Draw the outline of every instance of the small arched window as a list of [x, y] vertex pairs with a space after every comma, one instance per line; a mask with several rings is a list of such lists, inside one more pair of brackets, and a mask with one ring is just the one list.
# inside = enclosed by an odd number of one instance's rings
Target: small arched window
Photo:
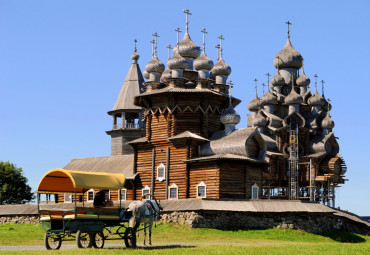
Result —
[[157, 180], [161, 181], [165, 180], [166, 170], [166, 168], [164, 164], [162, 162], [157, 168]]
[[169, 188], [169, 199], [178, 199], [178, 187], [174, 182]]
[[127, 198], [126, 199], [127, 193], [127, 189], [123, 188], [125, 189], [122, 189], [118, 192], [120, 192], [120, 199], [122, 200], [126, 200]]
[[197, 198], [205, 198], [206, 196], [206, 185], [203, 181], [201, 182], [197, 185]]
[[259, 187], [259, 185], [255, 183], [252, 187], [252, 194], [251, 198], [254, 199], [258, 199]]
[[147, 186], [145, 186], [142, 190], [142, 195], [144, 199], [150, 199], [150, 188]]
[[95, 194], [94, 189], [90, 189], [89, 191], [88, 189], [87, 196], [87, 202], [93, 202], [94, 200], [94, 192]]

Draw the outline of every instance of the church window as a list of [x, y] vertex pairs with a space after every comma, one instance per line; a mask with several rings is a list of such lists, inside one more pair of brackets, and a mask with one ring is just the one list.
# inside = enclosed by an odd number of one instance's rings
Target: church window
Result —
[[145, 186], [142, 190], [142, 195], [144, 199], [150, 199], [150, 188], [147, 186]]
[[250, 198], [254, 199], [258, 199], [259, 188], [258, 184], [255, 183], [252, 187], [252, 197]]
[[169, 188], [169, 199], [177, 199], [178, 197], [178, 186], [176, 184], [172, 184]]
[[110, 190], [107, 192], [105, 192], [105, 200], [110, 200]]
[[164, 164], [162, 162], [157, 168], [157, 178], [160, 182], [161, 181], [165, 180], [166, 168]]
[[64, 197], [64, 202], [67, 203], [71, 203], [72, 201], [72, 194], [68, 193], [70, 194], [65, 194]]
[[120, 192], [120, 199], [122, 200], [126, 200], [127, 190], [128, 189], [121, 189]]
[[197, 185], [197, 198], [205, 198], [206, 196], [206, 186], [204, 182], [203, 181]]
[[91, 189], [87, 192], [87, 201], [89, 202], [93, 202], [94, 198], [94, 191], [95, 190]]

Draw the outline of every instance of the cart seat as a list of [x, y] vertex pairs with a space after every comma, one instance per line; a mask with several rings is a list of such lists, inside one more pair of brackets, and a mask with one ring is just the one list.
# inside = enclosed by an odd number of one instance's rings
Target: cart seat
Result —
[[61, 220], [63, 219], [62, 215], [52, 215], [51, 218], [48, 214], [47, 216], [42, 216], [40, 219], [40, 221], [44, 221], [57, 220]]
[[117, 215], [102, 215], [84, 214], [77, 214], [77, 218], [76, 215], [68, 215], [63, 218], [66, 219], [94, 219], [111, 220], [118, 220], [121, 218]]

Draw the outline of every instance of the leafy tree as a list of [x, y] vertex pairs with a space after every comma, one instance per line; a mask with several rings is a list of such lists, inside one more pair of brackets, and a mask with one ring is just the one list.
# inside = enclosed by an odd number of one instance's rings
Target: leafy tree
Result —
[[35, 196], [31, 191], [31, 187], [26, 183], [28, 182], [27, 178], [23, 176], [22, 168], [19, 168], [14, 164], [7, 162], [0, 161], [0, 205], [9, 204], [24, 204], [33, 200]]

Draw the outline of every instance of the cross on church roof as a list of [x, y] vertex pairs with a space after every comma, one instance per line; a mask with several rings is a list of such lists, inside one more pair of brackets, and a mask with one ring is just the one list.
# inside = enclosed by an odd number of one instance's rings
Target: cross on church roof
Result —
[[317, 80], [318, 76], [316, 72], [314, 76], [315, 78], [315, 91], [317, 91]]
[[154, 57], [154, 47], [155, 41], [153, 38], [150, 42], [152, 45], [152, 57]]
[[270, 85], [269, 79], [271, 75], [269, 72], [265, 75], [268, 77], [267, 87], [269, 91], [269, 83]]
[[217, 60], [219, 60], [220, 56], [219, 58], [220, 52], [220, 44], [218, 44], [214, 47], [217, 48]]
[[264, 88], [266, 86], [265, 83], [262, 83], [263, 91], [263, 95], [265, 93]]
[[205, 34], [208, 34], [208, 31], [207, 33], [205, 28], [204, 27], [201, 31], [203, 34], [203, 52], [205, 52]]
[[234, 84], [233, 84], [232, 80], [229, 80], [228, 84], [229, 86], [229, 99], [231, 105], [231, 90]]
[[259, 81], [255, 78], [254, 80], [255, 84], [255, 93], [257, 97], [257, 81]]
[[223, 49], [222, 46], [222, 41], [225, 39], [221, 33], [219, 37], [218, 37], [220, 40], [220, 58], [222, 58]]
[[183, 12], [184, 13], [186, 14], [186, 32], [188, 32], [188, 26], [189, 22], [188, 17], [190, 15], [192, 15], [189, 10], [190, 9], [184, 9]]
[[134, 39], [134, 43], [135, 47], [134, 48], [134, 52], [137, 52], [137, 48], [136, 45], [137, 47], [136, 43], [137, 45], [137, 41], [138, 40]]
[[331, 102], [330, 104], [331, 100], [330, 98], [327, 99], [328, 103], [328, 112], [330, 115], [330, 110]]
[[177, 48], [179, 48], [179, 33], [181, 33], [182, 32], [178, 26], [175, 30], [177, 33]]
[[284, 22], [288, 25], [288, 38], [290, 38], [290, 27], [289, 26], [293, 24], [289, 21], [286, 21], [288, 22]]
[[171, 50], [172, 49], [173, 49], [171, 46], [171, 44], [169, 44], [165, 47], [168, 48], [168, 58], [169, 60], [171, 56], [171, 52], [170, 54]]
[[157, 56], [157, 38], [160, 37], [156, 31], [152, 36], [156, 37], [154, 39], [154, 55]]
[[324, 98], [324, 85], [325, 81], [323, 80], [321, 81], [322, 85], [322, 95]]

